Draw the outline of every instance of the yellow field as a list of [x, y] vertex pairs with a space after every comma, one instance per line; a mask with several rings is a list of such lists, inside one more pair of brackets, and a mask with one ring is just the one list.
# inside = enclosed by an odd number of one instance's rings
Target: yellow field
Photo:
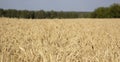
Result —
[[120, 62], [120, 19], [37, 19], [31, 20], [33, 19], [14, 19], [4, 18], [0, 18], [0, 62]]

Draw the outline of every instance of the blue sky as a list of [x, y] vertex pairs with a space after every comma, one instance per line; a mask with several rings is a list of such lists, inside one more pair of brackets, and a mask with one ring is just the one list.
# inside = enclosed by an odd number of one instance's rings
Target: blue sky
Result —
[[42, 9], [48, 11], [53, 10], [58, 11], [62, 11], [60, 10], [65, 11], [92, 11], [97, 8], [99, 7], [103, 7], [101, 6], [106, 7], [107, 7], [114, 3], [120, 3], [120, 0], [0, 0], [0, 8], [9, 9], [25, 10], [23, 9], [31, 10], [41, 10]]

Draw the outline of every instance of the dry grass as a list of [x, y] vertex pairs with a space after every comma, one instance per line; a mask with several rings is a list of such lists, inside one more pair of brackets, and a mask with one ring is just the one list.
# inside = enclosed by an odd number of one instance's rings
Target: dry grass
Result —
[[120, 62], [120, 19], [50, 19], [52, 20], [46, 19], [40, 19], [42, 20], [37, 19], [33, 20], [31, 19], [14, 19], [4, 18], [0, 18], [0, 62]]

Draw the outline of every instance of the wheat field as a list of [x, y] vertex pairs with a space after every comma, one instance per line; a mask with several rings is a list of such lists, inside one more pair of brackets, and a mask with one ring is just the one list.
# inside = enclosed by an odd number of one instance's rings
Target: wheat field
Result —
[[120, 62], [120, 19], [28, 19], [4, 18], [0, 18], [0, 62]]

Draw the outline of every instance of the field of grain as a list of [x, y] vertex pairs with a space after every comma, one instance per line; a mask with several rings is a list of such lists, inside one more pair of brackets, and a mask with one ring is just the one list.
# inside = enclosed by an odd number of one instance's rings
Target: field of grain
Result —
[[0, 18], [0, 62], [120, 62], [120, 19], [37, 19], [31, 20], [33, 19], [14, 19], [4, 18]]

